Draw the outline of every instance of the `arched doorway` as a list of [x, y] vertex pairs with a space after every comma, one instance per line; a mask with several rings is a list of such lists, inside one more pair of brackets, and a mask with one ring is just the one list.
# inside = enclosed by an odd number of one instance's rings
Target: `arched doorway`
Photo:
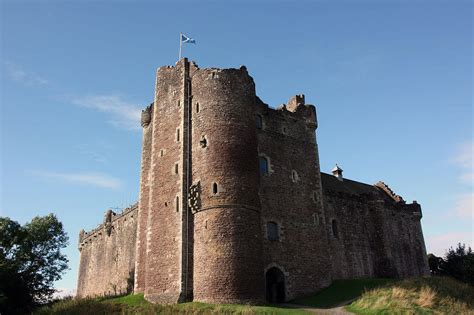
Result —
[[281, 303], [285, 302], [285, 280], [283, 272], [277, 267], [273, 267], [267, 270], [265, 277], [266, 281], [266, 298], [268, 302], [273, 303]]

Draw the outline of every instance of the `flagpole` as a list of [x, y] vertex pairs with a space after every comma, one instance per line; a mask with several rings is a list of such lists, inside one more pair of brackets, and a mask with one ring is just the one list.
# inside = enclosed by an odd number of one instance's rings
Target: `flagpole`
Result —
[[179, 42], [180, 40], [179, 51], [179, 60], [181, 59], [182, 49], [182, 34], [181, 32], [179, 36], [180, 36]]

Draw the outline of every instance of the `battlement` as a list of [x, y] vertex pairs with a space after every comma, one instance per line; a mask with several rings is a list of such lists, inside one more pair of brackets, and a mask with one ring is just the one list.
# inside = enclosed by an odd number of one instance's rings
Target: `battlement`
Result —
[[116, 213], [110, 209], [105, 212], [104, 217], [104, 222], [100, 224], [95, 228], [88, 232], [83, 229], [80, 231], [79, 236], [78, 248], [81, 250], [83, 246], [92, 242], [100, 236], [104, 234], [110, 236], [115, 225], [127, 220], [130, 216], [132, 219], [138, 210], [138, 203], [136, 203], [124, 209], [123, 209], [121, 213]]
[[405, 202], [402, 197], [394, 193], [393, 191], [388, 185], [381, 181], [378, 181], [374, 186], [380, 189], [384, 192], [391, 198], [396, 202], [399, 203], [405, 204]]

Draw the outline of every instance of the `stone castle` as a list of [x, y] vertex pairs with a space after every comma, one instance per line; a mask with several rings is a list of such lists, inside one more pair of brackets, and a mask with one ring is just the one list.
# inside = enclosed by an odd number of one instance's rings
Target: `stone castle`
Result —
[[312, 294], [329, 285], [333, 280], [366, 277], [398, 277], [424, 276], [429, 274], [426, 252], [420, 221], [422, 214], [420, 205], [415, 202], [409, 204], [382, 182], [370, 185], [344, 178], [340, 167], [336, 166], [330, 174], [321, 173], [315, 132], [318, 125], [315, 107], [305, 103], [304, 95], [297, 95], [275, 110], [256, 97], [254, 82], [243, 65], [238, 69], [201, 68], [184, 58], [174, 66], [161, 67], [157, 71], [154, 102], [142, 112], [143, 139], [139, 198], [138, 203], [118, 214], [107, 210], [103, 223], [88, 233], [81, 231], [79, 240], [80, 262], [77, 294], [81, 297], [97, 295], [114, 295], [143, 292], [147, 300], [159, 303], [176, 303], [186, 301], [198, 301], [216, 303], [244, 303], [281, 302]]

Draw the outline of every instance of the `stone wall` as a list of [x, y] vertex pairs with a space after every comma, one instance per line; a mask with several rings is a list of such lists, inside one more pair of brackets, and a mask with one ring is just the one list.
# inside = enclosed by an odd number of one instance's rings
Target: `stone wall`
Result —
[[260, 219], [260, 202], [258, 194], [258, 185], [259, 181], [256, 130], [255, 125], [255, 84], [244, 67], [239, 69], [197, 69], [192, 78], [192, 181], [200, 187], [199, 207], [194, 208], [194, 263], [193, 268], [194, 300], [198, 301], [218, 303], [233, 303], [264, 302], [264, 284], [262, 258]]
[[110, 210], [106, 212], [103, 224], [99, 225], [96, 229], [88, 233], [81, 231], [79, 239], [80, 260], [77, 293], [78, 297], [92, 296], [115, 295], [129, 293], [133, 291], [135, 261], [137, 213], [138, 209], [137, 205], [134, 205], [126, 209], [120, 214], [116, 214]]
[[[261, 172], [259, 193], [262, 206], [262, 217], [264, 273], [274, 266], [284, 273], [285, 300], [310, 294], [330, 284], [330, 267], [328, 257], [327, 236], [324, 221], [325, 216], [322, 205], [322, 196], [318, 154], [315, 133], [317, 124], [315, 107], [304, 103], [304, 96], [294, 96], [286, 105], [274, 110], [262, 102], [258, 102], [257, 111], [258, 149], [260, 158], [264, 158], [268, 163], [268, 173]], [[279, 240], [268, 240], [267, 222], [274, 222], [278, 225]]]
[[326, 223], [328, 235], [333, 279], [345, 279], [365, 277], [402, 277], [423, 276], [429, 274], [423, 236], [420, 223], [421, 215], [421, 208], [417, 203], [407, 204], [398, 196], [376, 186], [365, 184], [347, 179], [339, 180], [334, 176], [322, 173], [324, 198], [324, 205], [326, 213]]

